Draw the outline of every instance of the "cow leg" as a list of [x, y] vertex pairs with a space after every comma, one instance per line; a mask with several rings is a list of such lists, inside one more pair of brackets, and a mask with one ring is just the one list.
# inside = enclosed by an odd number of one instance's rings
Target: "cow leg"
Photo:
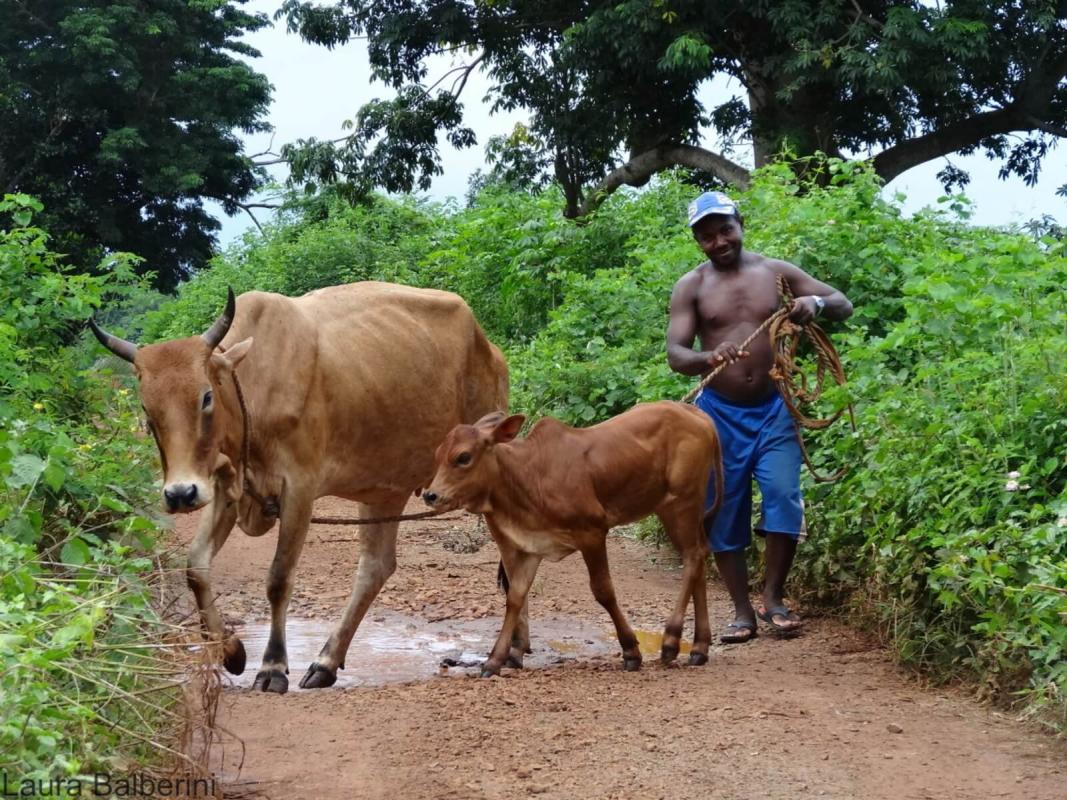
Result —
[[296, 568], [307, 535], [312, 507], [312, 499], [287, 494], [282, 498], [280, 526], [275, 554], [268, 572], [267, 583], [267, 595], [271, 608], [271, 628], [261, 667], [253, 684], [253, 689], [283, 694], [288, 690], [288, 662], [286, 644], [286, 618]]
[[641, 667], [642, 659], [637, 638], [627, 619], [618, 604], [609, 570], [605, 538], [601, 537], [598, 544], [587, 550], [583, 550], [582, 554], [588, 569], [591, 588], [595, 598], [608, 612], [615, 626], [618, 638], [623, 651], [624, 667], [627, 671], [636, 671]]
[[[301, 688], [324, 688], [335, 684], [337, 670], [344, 667], [344, 660], [352, 639], [371, 604], [396, 568], [396, 542], [398, 522], [359, 526], [360, 556], [351, 594], [340, 621], [326, 642], [315, 661], [311, 664], [299, 684]], [[404, 496], [391, 502], [372, 506], [359, 504], [359, 514], [362, 518], [399, 515], [408, 499]]]
[[246, 657], [243, 642], [235, 635], [227, 636], [222, 618], [216, 606], [210, 579], [211, 562], [228, 537], [236, 521], [236, 505], [221, 498], [206, 507], [202, 513], [197, 531], [189, 549], [186, 573], [187, 583], [193, 593], [199, 610], [202, 627], [206, 635], [223, 643], [223, 664], [229, 673], [239, 675], [245, 670]]
[[521, 667], [522, 651], [517, 652], [512, 647], [517, 627], [526, 605], [527, 595], [541, 560], [539, 556], [518, 551], [505, 541], [498, 542], [509, 581], [507, 593], [506, 610], [502, 627], [488, 659], [483, 665], [481, 676], [486, 677], [498, 674], [507, 659]]
[[707, 663], [711, 637], [707, 606], [705, 567], [707, 552], [700, 520], [702, 512], [697, 504], [693, 509], [683, 508], [661, 508], [657, 514], [673, 544], [683, 559], [683, 570], [681, 590], [675, 606], [666, 623], [660, 659], [665, 663], [673, 661], [678, 655], [689, 597], [693, 597], [694, 613], [694, 641], [689, 660], [690, 665], [699, 665]]

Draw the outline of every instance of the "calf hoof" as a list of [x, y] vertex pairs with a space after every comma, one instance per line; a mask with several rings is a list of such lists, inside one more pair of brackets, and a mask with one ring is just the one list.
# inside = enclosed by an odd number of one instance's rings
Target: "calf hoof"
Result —
[[303, 689], [326, 688], [333, 686], [337, 679], [336, 672], [318, 663], [312, 663], [299, 683], [299, 687]]
[[270, 670], [263, 670], [258, 673], [253, 684], [253, 690], [281, 694], [285, 694], [288, 689], [288, 678], [280, 669], [272, 669]]
[[487, 661], [483, 664], [480, 676], [482, 678], [489, 678], [500, 675], [500, 667]]
[[640, 670], [642, 663], [642, 657], [624, 657], [624, 671], [632, 672]]
[[664, 645], [661, 650], [661, 663], [668, 664], [674, 661], [679, 656], [679, 647], [675, 646], [668, 646]]
[[691, 666], [702, 666], [707, 664], [709, 660], [707, 653], [691, 652], [689, 656], [688, 664]]
[[508, 655], [506, 662], [506, 666], [518, 669], [523, 669], [523, 654], [520, 650], [513, 648]]
[[244, 672], [246, 665], [246, 653], [242, 642], [237, 636], [231, 636], [224, 642], [223, 649], [223, 663], [224, 667], [230, 674], [239, 675]]

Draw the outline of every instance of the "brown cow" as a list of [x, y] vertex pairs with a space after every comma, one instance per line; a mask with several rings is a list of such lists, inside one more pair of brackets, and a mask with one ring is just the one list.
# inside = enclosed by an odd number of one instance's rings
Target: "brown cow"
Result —
[[543, 557], [555, 562], [576, 551], [583, 553], [595, 598], [609, 613], [615, 625], [627, 670], [638, 670], [642, 660], [636, 637], [617, 602], [607, 564], [606, 538], [609, 528], [656, 514], [684, 560], [683, 585], [676, 605], [667, 622], [660, 656], [665, 663], [677, 657], [689, 597], [694, 598], [695, 634], [689, 664], [705, 664], [711, 637], [706, 598], [705, 565], [708, 550], [703, 526], [705, 492], [712, 471], [716, 480], [716, 504], [707, 514], [715, 515], [722, 492], [722, 455], [716, 430], [708, 416], [691, 406], [665, 401], [641, 405], [593, 427], [578, 430], [551, 418], [540, 420], [525, 439], [515, 441], [525, 417], [489, 414], [474, 425], [457, 425], [436, 451], [436, 473], [423, 498], [431, 507], [445, 510], [460, 507], [484, 515], [500, 552], [508, 583], [506, 613], [497, 641], [481, 672], [483, 676], [498, 674], [504, 663], [519, 667], [530, 643], [525, 611], [527, 593]]
[[[470, 422], [507, 403], [507, 367], [498, 349], [488, 341], [463, 299], [451, 293], [372, 282], [316, 290], [297, 299], [257, 291], [229, 298], [226, 310], [206, 334], [138, 348], [91, 325], [101, 343], [133, 364], [149, 424], [159, 447], [164, 473], [163, 499], [169, 511], [179, 513], [205, 507], [190, 551], [187, 575], [208, 634], [225, 641], [225, 667], [236, 675], [244, 670], [245, 650], [237, 636], [227, 637], [209, 580], [210, 562], [236, 524], [251, 536], [263, 535], [281, 518], [276, 551], [266, 582], [272, 617], [270, 636], [254, 688], [283, 694], [288, 688], [285, 622], [294, 571], [307, 533], [314, 500], [329, 494], [357, 501], [362, 518], [400, 514], [408, 497], [432, 477], [434, 448], [457, 423]], [[361, 553], [351, 595], [341, 620], [299, 684], [306, 689], [333, 685], [357, 626], [395, 567], [396, 522], [361, 526]], [[246, 417], [238, 400], [237, 378], [245, 397]]]

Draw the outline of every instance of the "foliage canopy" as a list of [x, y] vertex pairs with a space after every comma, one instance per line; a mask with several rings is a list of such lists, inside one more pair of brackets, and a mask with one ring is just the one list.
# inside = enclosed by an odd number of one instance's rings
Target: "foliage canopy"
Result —
[[[560, 0], [337, 0], [325, 5], [299, 0], [286, 0], [279, 14], [307, 40], [335, 48], [358, 36], [367, 39], [374, 78], [397, 92], [394, 99], [373, 101], [359, 110], [352, 135], [339, 142], [304, 141], [285, 149], [296, 179], [348, 180], [359, 192], [376, 185], [394, 192], [426, 187], [439, 170], [438, 134], [457, 146], [473, 145], [476, 133], [464, 124], [461, 94], [472, 69], [488, 71], [493, 109], [529, 109], [532, 135], [503, 155], [514, 160], [535, 147], [564, 191], [566, 215], [583, 215], [622, 184], [641, 185], [657, 172], [679, 164], [744, 187], [749, 172], [730, 158], [734, 147], [751, 140], [757, 168], [785, 147], [797, 155], [873, 156], [876, 173], [887, 180], [918, 164], [953, 153], [983, 152], [1002, 163], [1002, 178], [1013, 174], [1033, 183], [1050, 148], [1067, 130], [1067, 0], [947, 0], [938, 4], [909, 0], [617, 0], [577, 3]], [[713, 75], [729, 76], [741, 90], [712, 109], [702, 106], [697, 90]], [[450, 53], [466, 61], [428, 86], [430, 57]], [[724, 153], [714, 152], [701, 143], [701, 127], [711, 124], [728, 145]], [[950, 166], [941, 175], [947, 185], [966, 183], [967, 175]]]
[[218, 199], [231, 214], [257, 185], [257, 171], [242, 154], [242, 145], [234, 130], [262, 131], [271, 89], [265, 78], [235, 57], [259, 55], [238, 38], [267, 24], [265, 17], [240, 10], [245, 0], [116, 0], [50, 0], [32, 3], [0, 0], [0, 153], [0, 194], [18, 192], [36, 196], [47, 208], [40, 221], [50, 232], [56, 247], [86, 269], [93, 267], [105, 251], [131, 251], [143, 257], [142, 269], [155, 271], [159, 288], [169, 289], [210, 256], [220, 224], [203, 210], [203, 199]]

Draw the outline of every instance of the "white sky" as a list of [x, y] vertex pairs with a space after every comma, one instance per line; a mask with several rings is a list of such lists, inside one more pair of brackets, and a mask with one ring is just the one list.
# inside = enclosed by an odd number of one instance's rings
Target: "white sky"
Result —
[[[386, 86], [370, 83], [370, 70], [365, 48], [360, 40], [333, 50], [302, 42], [298, 36], [286, 33], [283, 20], [245, 38], [263, 54], [251, 63], [275, 86], [268, 119], [274, 127], [273, 141], [275, 152], [280, 145], [301, 138], [333, 139], [343, 135], [342, 121], [353, 118], [360, 106], [372, 99], [392, 95]], [[1067, 225], [1067, 198], [1055, 196], [1056, 189], [1067, 183], [1067, 141], [1046, 158], [1038, 185], [1031, 188], [1015, 177], [1003, 182], [996, 177], [1000, 165], [980, 155], [952, 158], [952, 163], [970, 172], [972, 181], [965, 192], [975, 204], [974, 224], [1022, 223], [1047, 213]], [[477, 133], [478, 145], [460, 152], [445, 143], [441, 147], [443, 174], [436, 178], [427, 196], [437, 200], [465, 197], [469, 175], [484, 164], [484, 145], [490, 136], [509, 132], [516, 122], [527, 120], [523, 112], [490, 116], [483, 99], [489, 87], [484, 75], [475, 72], [464, 90], [465, 123]], [[935, 203], [944, 192], [934, 176], [946, 163], [942, 158], [919, 166], [901, 175], [886, 187], [887, 195], [899, 191], [907, 194], [904, 210], [911, 212]], [[208, 207], [223, 223], [219, 242], [226, 246], [252, 225], [244, 212], [228, 219], [216, 204]], [[272, 135], [259, 134], [246, 137], [246, 152], [255, 154], [268, 148]], [[246, 9], [273, 14], [280, 0], [250, 0]], [[728, 97], [724, 83], [715, 82], [706, 91], [706, 97]], [[442, 57], [431, 71], [431, 81], [448, 70], [451, 62]], [[256, 211], [261, 220], [270, 212]]]

